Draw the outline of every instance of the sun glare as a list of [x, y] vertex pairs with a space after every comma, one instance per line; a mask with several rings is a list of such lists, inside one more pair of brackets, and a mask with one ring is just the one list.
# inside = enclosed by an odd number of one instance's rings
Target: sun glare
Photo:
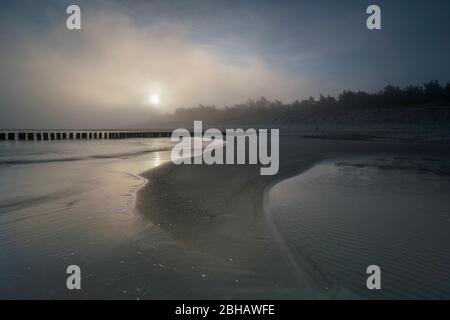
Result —
[[150, 103], [155, 106], [160, 104], [160, 96], [158, 94], [152, 93], [154, 94], [150, 94], [149, 99]]

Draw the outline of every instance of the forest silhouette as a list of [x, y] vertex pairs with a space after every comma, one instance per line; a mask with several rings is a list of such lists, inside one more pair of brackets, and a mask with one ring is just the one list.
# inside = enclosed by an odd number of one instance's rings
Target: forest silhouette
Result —
[[263, 97], [256, 100], [250, 99], [243, 103], [219, 108], [213, 105], [200, 105], [194, 108], [179, 108], [166, 120], [179, 121], [191, 121], [199, 119], [213, 123], [232, 123], [236, 122], [247, 123], [270, 123], [287, 121], [291, 123], [300, 122], [312, 114], [328, 114], [336, 112], [359, 110], [393, 110], [402, 108], [421, 107], [425, 108], [446, 107], [450, 106], [450, 82], [443, 86], [437, 81], [430, 81], [421, 86], [412, 85], [402, 88], [398, 86], [388, 85], [382, 90], [375, 93], [369, 93], [362, 91], [345, 90], [337, 97], [319, 95], [319, 99], [310, 98], [305, 100], [297, 101], [287, 104], [277, 100], [271, 101]]

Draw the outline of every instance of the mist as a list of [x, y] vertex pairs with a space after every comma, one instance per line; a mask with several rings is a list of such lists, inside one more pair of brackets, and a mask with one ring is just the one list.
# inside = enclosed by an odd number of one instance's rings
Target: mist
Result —
[[[401, 86], [420, 85], [431, 80], [447, 83], [450, 71], [449, 48], [447, 38], [449, 2], [444, 0], [425, 3], [421, 1], [381, 1], [383, 28], [376, 32], [366, 28], [366, 3], [356, 0], [341, 2], [323, 0], [282, 1], [248, 0], [233, 2], [222, 0], [149, 1], [137, 0], [131, 5], [119, 0], [80, 0], [82, 30], [67, 30], [66, 25], [68, 1], [48, 0], [39, 4], [31, 0], [14, 1], [4, 0], [0, 4], [0, 128], [110, 128], [147, 127], [159, 123], [162, 116], [180, 108], [194, 108], [201, 104], [220, 108], [263, 97], [288, 103], [311, 97], [320, 98], [320, 94], [336, 96], [344, 90], [377, 92], [389, 84]], [[151, 104], [148, 98], [158, 95], [159, 104]]]
[[[138, 127], [157, 120], [158, 116], [181, 107], [194, 107], [201, 103], [222, 106], [241, 102], [251, 97], [265, 96], [269, 98], [292, 99], [307, 92], [311, 84], [300, 77], [295, 77], [270, 67], [258, 56], [243, 55], [232, 61], [213, 49], [205, 46], [194, 46], [186, 39], [191, 31], [189, 25], [174, 22], [143, 25], [137, 25], [126, 14], [104, 10], [91, 10], [82, 16], [82, 30], [76, 31], [67, 30], [64, 25], [56, 24], [41, 32], [25, 21], [16, 22], [16, 27], [11, 26], [10, 43], [0, 52], [0, 66], [3, 71], [0, 76], [0, 101], [2, 116], [0, 126], [6, 128], [22, 127], [35, 128], [77, 128]], [[161, 98], [161, 104], [156, 107], [149, 105], [148, 96], [156, 92]]]

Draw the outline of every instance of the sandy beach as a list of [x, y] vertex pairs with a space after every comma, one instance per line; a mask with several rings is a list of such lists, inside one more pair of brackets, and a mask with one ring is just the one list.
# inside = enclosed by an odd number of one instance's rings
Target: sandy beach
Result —
[[[284, 254], [280, 254], [278, 245], [270, 238], [265, 219], [255, 208], [260, 206], [264, 189], [272, 179], [260, 179], [258, 166], [211, 167], [203, 166], [176, 167], [170, 164], [170, 139], [133, 139], [135, 140], [90, 142], [8, 143], [2, 144], [1, 175], [3, 180], [0, 205], [0, 242], [4, 253], [0, 262], [0, 294], [1, 298], [38, 299], [108, 299], [233, 298], [298, 297], [297, 287], [290, 287], [291, 277], [285, 273]], [[69, 291], [65, 286], [67, 266], [71, 264], [79, 265], [83, 272], [83, 288], [79, 291]], [[199, 174], [197, 187], [193, 188], [189, 179], [190, 174]], [[206, 195], [205, 187], [221, 198], [220, 202]], [[183, 176], [173, 178], [169, 173], [182, 168]], [[248, 242], [244, 244], [240, 236], [252, 235]], [[214, 187], [207, 184], [215, 180], [224, 182]], [[229, 199], [240, 210], [233, 213]], [[189, 188], [183, 189], [187, 181]], [[48, 273], [55, 275], [48, 279]], [[279, 280], [272, 280], [274, 274]]]
[[[449, 298], [449, 232], [450, 155], [442, 144], [304, 138], [284, 132], [280, 138], [280, 172], [274, 176], [260, 176], [260, 165], [175, 165], [170, 162], [170, 140], [166, 138], [94, 142], [4, 143], [0, 171], [2, 178], [0, 206], [0, 244], [4, 253], [0, 260], [0, 297], [8, 299], [237, 299]], [[384, 265], [384, 290], [373, 295], [365, 289], [365, 265], [374, 261]], [[83, 290], [71, 291], [65, 287], [67, 265], [79, 265], [82, 270]]]
[[140, 212], [167, 232], [177, 241], [207, 255], [214, 263], [205, 274], [203, 281], [193, 284], [193, 298], [304, 298], [322, 299], [333, 298], [356, 298], [359, 296], [333, 285], [308, 258], [290, 250], [290, 244], [285, 242], [285, 235], [273, 222], [267, 196], [271, 188], [282, 180], [299, 174], [310, 168], [317, 162], [328, 159], [348, 157], [378, 155], [391, 156], [448, 157], [449, 153], [443, 151], [442, 145], [361, 141], [334, 141], [319, 139], [306, 139], [294, 136], [283, 135], [280, 142], [280, 173], [275, 177], [260, 176], [257, 166], [219, 166], [215, 165], [177, 166], [169, 164], [143, 174], [149, 183], [138, 193], [137, 206]]

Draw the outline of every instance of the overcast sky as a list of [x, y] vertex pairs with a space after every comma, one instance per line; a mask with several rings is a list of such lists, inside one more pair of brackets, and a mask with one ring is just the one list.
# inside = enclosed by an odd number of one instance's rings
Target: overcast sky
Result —
[[[336, 94], [345, 89], [376, 91], [388, 84], [409, 85], [431, 80], [450, 81], [450, 0], [419, 1], [409, 0], [372, 1], [358, 0], [332, 1], [232, 1], [199, 0], [123, 1], [33, 1], [29, 0], [9, 1], [1, 0], [0, 6], [0, 128], [76, 127], [80, 128], [138, 126], [160, 113], [168, 112], [180, 107], [191, 107], [200, 104], [229, 105], [262, 96], [287, 102], [321, 94]], [[376, 3], [382, 8], [382, 31], [369, 31], [366, 27], [366, 7]], [[82, 9], [82, 31], [66, 30], [66, 7], [77, 3]], [[151, 95], [158, 95], [161, 103], [154, 106], [148, 101]]]

